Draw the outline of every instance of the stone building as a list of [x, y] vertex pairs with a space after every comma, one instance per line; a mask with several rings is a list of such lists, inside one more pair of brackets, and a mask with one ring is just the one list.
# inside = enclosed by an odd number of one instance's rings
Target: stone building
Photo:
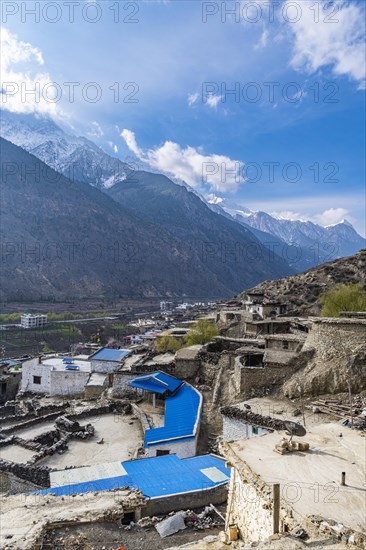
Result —
[[[363, 491], [366, 459], [365, 446], [361, 437], [351, 430], [337, 424], [320, 424], [308, 429], [305, 440], [310, 446], [310, 452], [282, 454], [274, 452], [275, 446], [279, 443], [281, 435], [276, 432], [261, 436], [221, 444], [221, 451], [231, 469], [231, 474], [226, 519], [226, 531], [229, 539], [231, 533], [238, 533], [240, 539], [248, 547], [266, 539], [275, 533], [308, 534], [321, 540], [329, 540], [332, 536], [350, 544], [354, 548], [364, 548], [365, 517]], [[341, 474], [345, 469], [351, 478], [350, 486], [341, 484]], [[342, 431], [343, 445], [339, 445], [339, 435]], [[334, 498], [328, 497], [331, 491]]]
[[[306, 353], [311, 354], [311, 358], [298, 375], [301, 376], [304, 393], [308, 395], [318, 395], [326, 393], [348, 392], [350, 387], [353, 392], [359, 392], [366, 388], [366, 320], [361, 317], [342, 317], [340, 318], [312, 318], [312, 327], [303, 346], [300, 356]], [[297, 394], [297, 380], [290, 380], [285, 386], [285, 394], [291, 397]]]
[[91, 368], [92, 372], [102, 373], [106, 374], [110, 374], [116, 371], [121, 368], [122, 364], [125, 359], [131, 352], [125, 349], [114, 349], [102, 348], [90, 356], [89, 359], [91, 363]]
[[22, 374], [21, 365], [17, 362], [9, 359], [7, 360], [1, 360], [0, 365], [0, 405], [8, 401], [15, 399], [16, 395], [18, 391], [21, 379]]
[[200, 366], [200, 353], [203, 347], [202, 345], [194, 345], [187, 347], [183, 348], [177, 351], [175, 355], [175, 374], [178, 378], [185, 379], [190, 379], [196, 376]]

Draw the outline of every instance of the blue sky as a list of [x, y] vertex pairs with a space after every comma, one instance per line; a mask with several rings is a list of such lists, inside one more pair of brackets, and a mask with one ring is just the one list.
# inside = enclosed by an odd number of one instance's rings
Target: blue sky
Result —
[[[123, 158], [136, 156], [145, 166], [185, 180], [203, 194], [213, 193], [255, 209], [261, 209], [292, 218], [306, 218], [324, 224], [336, 223], [345, 217], [364, 235], [365, 183], [365, 61], [365, 4], [363, 0], [328, 2], [279, 0], [273, 4], [265, 0], [233, 2], [201, 2], [197, 0], [146, 1], [132, 2], [105, 1], [45, 2], [6, 2], [2, 2], [3, 82], [16, 83], [18, 89], [9, 94], [3, 107], [17, 112], [32, 111], [53, 116], [57, 120], [72, 126], [77, 133], [88, 136], [110, 153]], [[40, 82], [39, 102], [20, 96], [25, 82], [30, 87]], [[50, 82], [57, 83], [60, 101], [56, 102], [45, 98]], [[70, 102], [70, 82], [75, 83], [75, 99]], [[101, 93], [101, 97], [92, 102], [95, 93]]]

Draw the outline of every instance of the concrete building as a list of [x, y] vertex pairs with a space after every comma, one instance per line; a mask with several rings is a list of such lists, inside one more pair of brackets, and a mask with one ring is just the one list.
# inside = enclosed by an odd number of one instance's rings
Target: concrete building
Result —
[[91, 372], [91, 364], [86, 355], [80, 355], [72, 358], [65, 358], [54, 356], [43, 358], [34, 358], [24, 362], [22, 366], [22, 373], [21, 390], [25, 392], [41, 393], [53, 396], [62, 395], [60, 396], [83, 395], [85, 387], [89, 380]]
[[157, 372], [137, 377], [128, 384], [133, 387], [143, 392], [153, 394], [153, 400], [155, 404], [157, 396], [165, 400], [164, 426], [157, 428], [147, 429], [145, 433], [144, 447], [149, 457], [174, 454], [181, 458], [192, 457], [196, 455], [202, 405], [202, 395], [193, 387], [187, 383], [161, 372]]
[[172, 311], [174, 307], [174, 303], [171, 301], [161, 301], [160, 304], [160, 310], [163, 312], [170, 312]]
[[35, 315], [31, 314], [25, 314], [21, 316], [21, 326], [26, 329], [31, 329], [42, 328], [46, 326], [48, 321], [47, 316], [48, 315], [43, 314], [39, 314]]
[[95, 353], [90, 356], [89, 360], [91, 364], [91, 368], [92, 372], [102, 373], [106, 374], [110, 374], [115, 372], [122, 367], [124, 359], [131, 353], [130, 350], [122, 349], [114, 349], [102, 348]]

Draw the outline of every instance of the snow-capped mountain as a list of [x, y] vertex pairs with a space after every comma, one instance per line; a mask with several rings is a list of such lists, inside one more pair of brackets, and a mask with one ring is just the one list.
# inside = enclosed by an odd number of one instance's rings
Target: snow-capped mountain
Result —
[[[254, 212], [244, 206], [214, 195], [203, 196], [184, 181], [169, 176], [170, 181], [185, 187], [194, 194], [214, 212], [235, 221], [249, 230], [268, 248], [274, 249], [295, 271], [301, 271], [330, 260], [356, 253], [366, 245], [366, 240], [357, 233], [350, 223], [346, 221], [332, 226], [324, 227], [310, 221], [290, 220], [276, 217], [265, 212]], [[31, 153], [69, 179], [88, 183], [104, 191], [108, 191], [117, 184], [131, 177], [136, 171], [136, 167], [132, 167], [107, 153], [90, 140], [74, 135], [69, 130], [65, 130], [50, 119], [31, 114], [23, 115], [0, 111], [0, 128], [1, 136]], [[149, 174], [152, 170], [142, 164], [142, 170]], [[297, 250], [289, 250], [289, 245], [295, 246]]]
[[124, 180], [131, 170], [128, 165], [106, 153], [91, 141], [83, 137], [78, 137], [64, 130], [50, 119], [31, 114], [27, 115], [12, 114], [6, 111], [0, 111], [0, 132], [2, 137], [28, 151], [50, 166], [70, 179], [85, 182], [99, 188], [109, 188], [119, 181]]
[[[208, 198], [208, 202], [216, 211], [220, 208], [241, 224], [256, 230], [256, 235], [264, 244], [270, 236], [276, 237], [288, 247], [293, 247], [293, 254], [295, 258], [295, 246], [300, 257], [295, 260], [301, 264], [301, 269], [345, 256], [352, 255], [366, 246], [366, 240], [356, 232], [351, 223], [346, 220], [334, 225], [324, 227], [308, 220], [291, 220], [274, 216], [262, 211], [253, 211], [245, 207], [215, 196], [211, 194]], [[294, 266], [290, 261], [290, 265]]]

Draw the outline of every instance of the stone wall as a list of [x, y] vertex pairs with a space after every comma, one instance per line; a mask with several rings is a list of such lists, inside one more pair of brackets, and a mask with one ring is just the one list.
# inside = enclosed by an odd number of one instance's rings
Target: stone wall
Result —
[[21, 379], [21, 372], [15, 373], [0, 374], [0, 386], [1, 390], [0, 397], [0, 403], [4, 403], [15, 398], [17, 394], [20, 385]]
[[212, 504], [221, 504], [227, 501], [227, 484], [225, 484], [217, 487], [208, 489], [202, 488], [202, 490], [185, 494], [175, 495], [171, 497], [155, 498], [147, 500], [146, 505], [142, 510], [142, 516], [151, 516], [168, 513], [172, 511], [177, 511], [181, 510], [198, 508]]
[[40, 487], [50, 487], [50, 474], [49, 476], [50, 469], [46, 467], [36, 467], [23, 464], [14, 463], [0, 458], [0, 471], [4, 472], [8, 472], [23, 480], [31, 482]]
[[102, 361], [94, 359], [92, 359], [91, 362], [91, 366], [92, 372], [103, 373], [107, 374], [112, 373], [116, 371], [120, 368], [120, 362], [112, 361]]
[[304, 353], [312, 353], [312, 356], [301, 371], [286, 384], [284, 390], [286, 395], [290, 397], [297, 396], [298, 378], [302, 382], [304, 394], [312, 396], [328, 393], [348, 392], [348, 382], [351, 386], [351, 391], [358, 393], [366, 388], [366, 320], [341, 318], [337, 319], [320, 318], [315, 320], [300, 355]]
[[260, 396], [268, 394], [274, 387], [284, 383], [289, 378], [293, 372], [293, 368], [288, 365], [282, 365], [260, 368], [242, 367], [238, 362], [235, 366], [234, 378], [237, 391], [241, 398], [248, 398], [256, 396]]
[[191, 346], [177, 351], [175, 358], [175, 373], [174, 373], [177, 378], [185, 380], [194, 378], [197, 374], [200, 367], [200, 352], [203, 346]]
[[134, 403], [131, 403], [132, 411], [134, 415], [138, 418], [141, 424], [144, 434], [146, 430], [151, 428], [151, 427], [148, 420], [146, 415], [143, 410]]
[[113, 376], [112, 394], [114, 398], [117, 398], [132, 395], [136, 395], [135, 390], [127, 385], [136, 377], [136, 374], [128, 372], [116, 372]]
[[233, 524], [238, 527], [240, 538], [247, 544], [267, 539], [273, 533], [272, 528], [272, 503], [268, 495], [265, 499], [261, 491], [258, 491], [254, 485], [247, 483], [246, 479], [242, 477], [236, 468], [232, 468], [229, 489], [229, 497], [228, 502], [226, 528]]
[[[232, 523], [238, 527], [240, 537], [246, 545], [267, 539], [273, 532], [273, 486], [265, 483], [246, 463], [237, 456], [228, 443], [223, 443], [220, 450], [228, 461], [231, 471], [226, 519], [226, 530]], [[280, 532], [290, 532], [302, 528], [294, 516], [292, 509], [282, 499], [280, 507]]]

